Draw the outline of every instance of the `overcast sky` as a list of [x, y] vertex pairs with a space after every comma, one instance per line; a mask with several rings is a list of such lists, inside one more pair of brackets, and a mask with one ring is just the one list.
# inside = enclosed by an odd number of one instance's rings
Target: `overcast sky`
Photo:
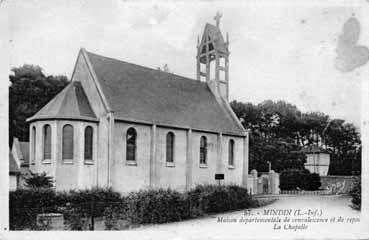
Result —
[[303, 111], [322, 111], [334, 117], [343, 118], [360, 127], [360, 114], [361, 82], [364, 75], [369, 76], [368, 63], [349, 71], [341, 71], [335, 66], [336, 48], [345, 23], [353, 16], [361, 24], [361, 31], [358, 36], [358, 45], [369, 46], [369, 18], [360, 7], [334, 6], [299, 6], [288, 4], [253, 4], [252, 2], [240, 1], [230, 3], [212, 1], [181, 3], [154, 2], [150, 3], [136, 3], [124, 1], [28, 1], [5, 1], [0, 8], [9, 12], [8, 26], [11, 58], [9, 68], [27, 63], [41, 66], [47, 74], [63, 74], [70, 77], [80, 48], [102, 55], [154, 68], [167, 64], [173, 73], [195, 78], [196, 64], [195, 60], [197, 35], [201, 34], [206, 22], [214, 23], [213, 17], [217, 11], [222, 11], [221, 28], [223, 34], [229, 32], [230, 42], [230, 100], [257, 103], [267, 99], [288, 101]]

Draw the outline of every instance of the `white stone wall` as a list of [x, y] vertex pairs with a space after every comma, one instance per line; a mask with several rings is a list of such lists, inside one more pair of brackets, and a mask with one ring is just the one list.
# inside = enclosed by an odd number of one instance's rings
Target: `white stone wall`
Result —
[[[187, 131], [167, 128], [158, 127], [156, 133], [156, 156], [154, 165], [155, 167], [155, 173], [154, 177], [155, 181], [154, 185], [157, 187], [168, 188], [173, 188], [181, 190], [185, 190], [186, 186], [186, 171], [187, 149]], [[166, 136], [168, 132], [173, 132], [175, 137], [174, 146], [174, 160], [173, 164], [167, 163], [166, 160]]]
[[[89, 188], [96, 185], [97, 179], [96, 165], [98, 153], [97, 142], [98, 138], [97, 123], [79, 121], [57, 120], [47, 121], [38, 121], [31, 123], [30, 128], [34, 126], [36, 127], [36, 150], [35, 163], [30, 165], [31, 171], [39, 173], [46, 172], [46, 174], [53, 177], [56, 185], [56, 190]], [[62, 158], [62, 128], [68, 124], [73, 126], [73, 141], [74, 145], [72, 162], [64, 162]], [[87, 126], [92, 126], [94, 131], [93, 138], [93, 161], [87, 163], [84, 159], [84, 131]], [[46, 162], [43, 158], [43, 128], [46, 124], [50, 124], [51, 128], [51, 159]], [[32, 136], [30, 144], [32, 147], [33, 141]], [[31, 150], [31, 155], [34, 154]]]
[[[124, 193], [149, 187], [150, 183], [150, 160], [151, 126], [145, 125], [117, 122], [115, 123], [114, 138], [114, 150], [115, 148], [114, 160], [111, 167], [112, 173], [112, 187], [116, 190]], [[137, 134], [136, 163], [136, 165], [130, 164], [126, 161], [126, 135], [127, 131], [131, 126], [136, 130]]]
[[[103, 187], [108, 186], [108, 175], [110, 180], [110, 185], [116, 190], [123, 193], [149, 188], [173, 188], [179, 190], [184, 190], [188, 187], [192, 187], [199, 184], [218, 184], [214, 177], [216, 173], [223, 173], [225, 177], [221, 184], [237, 184], [241, 186], [244, 168], [244, 138], [193, 131], [191, 138], [191, 150], [192, 164], [187, 160], [188, 148], [187, 142], [188, 130], [174, 129], [156, 126], [155, 137], [156, 144], [154, 152], [151, 148], [153, 125], [148, 125], [119, 122], [115, 122], [113, 133], [114, 140], [112, 161], [108, 164], [108, 118], [102, 118], [99, 123], [66, 120], [36, 121], [31, 123], [30, 128], [36, 126], [36, 159], [35, 164], [31, 164], [31, 170], [40, 173], [45, 171], [49, 175], [54, 177], [57, 190], [77, 189], [90, 188], [96, 186]], [[72, 125], [74, 130], [74, 154], [73, 161], [69, 163], [62, 160], [62, 129], [67, 124]], [[126, 162], [126, 133], [129, 127], [135, 128], [137, 135], [136, 164]], [[43, 128], [44, 124], [50, 124], [52, 131], [52, 157], [49, 162], [43, 162]], [[93, 162], [84, 162], [84, 131], [87, 126], [92, 126], [94, 130], [93, 147]], [[169, 165], [166, 161], [166, 136], [169, 131], [174, 133], [175, 137], [174, 158], [174, 163]], [[200, 136], [207, 136], [207, 166], [200, 166]], [[231, 139], [235, 141], [234, 150], [234, 166], [228, 166], [228, 146]], [[152, 163], [152, 170], [149, 169]], [[30, 147], [34, 143], [30, 142]]]
[[18, 179], [17, 175], [9, 175], [9, 190], [12, 191], [16, 190], [18, 185]]
[[[151, 144], [153, 129], [153, 125], [146, 125], [122, 122], [115, 122], [114, 139], [114, 161], [111, 167], [112, 171], [112, 185], [115, 190], [125, 193], [151, 187], [156, 188], [173, 188], [179, 190], [185, 190], [187, 186], [192, 187], [199, 184], [218, 184], [214, 178], [216, 173], [223, 173], [226, 179], [220, 183], [225, 184], [236, 184], [241, 185], [242, 181], [244, 154], [244, 138], [240, 137], [222, 136], [221, 139], [222, 151], [219, 151], [220, 144], [218, 145], [219, 134], [214, 134], [193, 131], [191, 135], [192, 147], [191, 152], [192, 164], [188, 166], [187, 152], [188, 148], [187, 143], [188, 130], [177, 129], [162, 127], [156, 127], [155, 134], [155, 151], [152, 151]], [[126, 132], [132, 126], [137, 132], [136, 166], [126, 162]], [[166, 162], [166, 136], [168, 132], [172, 132], [175, 137], [174, 160], [173, 164]], [[207, 140], [207, 162], [206, 166], [200, 166], [200, 136], [206, 136]], [[234, 167], [228, 166], [228, 145], [231, 138], [235, 141], [234, 151]], [[150, 181], [150, 164], [152, 164], [152, 176]], [[222, 158], [217, 157], [219, 152]], [[151, 154], [155, 154], [153, 158]]]
[[[30, 151], [30, 158], [31, 160], [34, 156], [35, 162], [30, 161], [30, 170], [33, 172], [40, 173], [44, 172], [48, 175], [53, 177], [55, 181], [56, 174], [57, 148], [57, 122], [54, 120], [41, 120], [30, 123], [30, 127], [31, 131], [30, 132], [30, 146], [34, 145], [33, 144], [32, 129], [34, 126], [36, 129], [36, 135], [35, 152]], [[44, 134], [43, 127], [48, 124], [49, 124], [51, 128], [51, 159], [47, 160], [43, 159], [43, 152], [44, 147], [43, 142]]]
[[[216, 182], [214, 178], [215, 174], [217, 171], [217, 150], [218, 148], [217, 143], [217, 139], [218, 135], [216, 134], [206, 133], [193, 131], [192, 136], [192, 186], [199, 184], [215, 184]], [[200, 140], [201, 136], [205, 136], [207, 139], [207, 163], [204, 167], [200, 165]]]
[[[224, 182], [227, 184], [236, 184], [240, 185], [242, 183], [243, 161], [243, 150], [244, 152], [243, 138], [227, 136], [223, 136], [222, 139], [222, 150], [221, 169], [221, 173], [225, 173], [225, 177]], [[229, 142], [231, 139], [234, 140], [234, 166], [229, 166], [228, 162], [229, 154]]]

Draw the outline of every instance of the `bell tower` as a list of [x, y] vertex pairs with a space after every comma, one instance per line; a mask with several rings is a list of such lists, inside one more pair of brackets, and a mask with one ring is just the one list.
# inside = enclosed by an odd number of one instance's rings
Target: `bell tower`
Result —
[[223, 15], [218, 12], [214, 18], [216, 22], [216, 25], [214, 25], [207, 23], [204, 30], [201, 40], [198, 37], [197, 44], [197, 80], [205, 80], [213, 93], [216, 97], [220, 97], [228, 102], [229, 92], [229, 49], [228, 51], [229, 41], [228, 35], [227, 33], [225, 42], [219, 27], [220, 23], [220, 19]]

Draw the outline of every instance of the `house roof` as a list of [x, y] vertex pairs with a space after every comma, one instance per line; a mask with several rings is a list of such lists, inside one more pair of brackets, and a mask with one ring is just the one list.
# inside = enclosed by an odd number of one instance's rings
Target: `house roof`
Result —
[[24, 142], [20, 141], [19, 143], [21, 154], [22, 152], [23, 160], [23, 164], [28, 165], [29, 163], [29, 142]]
[[245, 130], [232, 113], [229, 106], [223, 101], [215, 97], [206, 83], [169, 73], [102, 56], [89, 52], [85, 52], [90, 62], [102, 91], [109, 105], [114, 112], [115, 119], [130, 120], [138, 120], [151, 123], [190, 128], [197, 130], [204, 130], [216, 132], [221, 132], [225, 134], [245, 135]]
[[20, 170], [14, 158], [12, 153], [10, 151], [9, 153], [9, 173], [12, 174], [20, 174]]
[[74, 81], [69, 84], [47, 104], [39, 111], [33, 116], [26, 121], [40, 120], [45, 119], [72, 119], [83, 120], [98, 121], [92, 109], [85, 93], [80, 82]]

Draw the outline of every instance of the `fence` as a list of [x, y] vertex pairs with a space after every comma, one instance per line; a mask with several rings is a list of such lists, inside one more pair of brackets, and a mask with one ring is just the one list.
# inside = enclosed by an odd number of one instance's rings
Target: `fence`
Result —
[[335, 194], [327, 190], [317, 190], [313, 191], [295, 190], [281, 190], [280, 193], [282, 195], [324, 195]]

